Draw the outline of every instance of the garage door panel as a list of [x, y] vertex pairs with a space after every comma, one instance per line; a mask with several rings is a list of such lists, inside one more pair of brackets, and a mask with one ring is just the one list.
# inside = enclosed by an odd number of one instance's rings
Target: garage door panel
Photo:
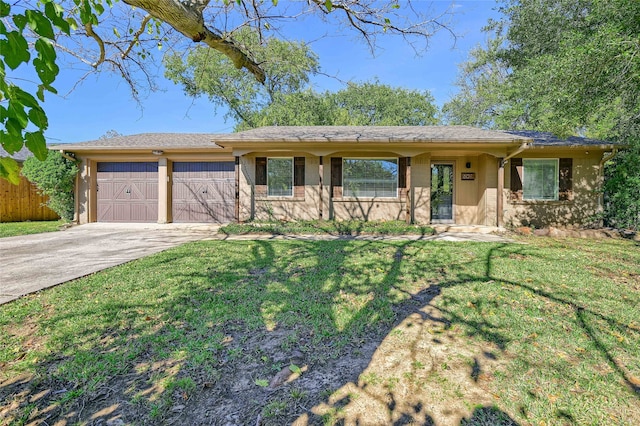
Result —
[[235, 164], [231, 162], [175, 162], [173, 166], [173, 222], [229, 222], [235, 220]]
[[131, 206], [127, 204], [123, 203], [119, 203], [114, 205], [114, 219], [117, 221], [125, 221], [129, 219], [130, 219], [131, 213]]
[[110, 205], [98, 204], [97, 219], [98, 222], [103, 222], [108, 218], [113, 216], [114, 214], [113, 209], [114, 205]]
[[130, 216], [133, 222], [137, 221], [144, 222], [148, 217], [152, 217], [157, 218], [157, 203], [155, 207], [150, 205], [147, 203], [130, 203]]
[[101, 222], [156, 222], [158, 216], [157, 212], [158, 196], [158, 164], [153, 162], [122, 163], [112, 162], [98, 163], [97, 184], [98, 182], [97, 203], [98, 210], [97, 219]]

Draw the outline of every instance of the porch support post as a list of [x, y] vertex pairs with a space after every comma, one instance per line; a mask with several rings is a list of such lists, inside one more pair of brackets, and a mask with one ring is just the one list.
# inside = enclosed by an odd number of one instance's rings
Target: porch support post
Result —
[[406, 157], [406, 178], [405, 183], [406, 183], [405, 187], [406, 195], [406, 223], [410, 225], [413, 221], [413, 209], [411, 195], [411, 157]]
[[167, 223], [171, 220], [170, 215], [171, 198], [169, 182], [170, 178], [169, 172], [170, 162], [165, 158], [158, 158], [158, 211], [157, 222], [161, 224]]
[[86, 178], [89, 190], [87, 192], [89, 197], [87, 201], [89, 208], [88, 222], [98, 222], [98, 204], [97, 202], [99, 187], [97, 180], [97, 161], [93, 160], [87, 160], [85, 168]]
[[235, 207], [234, 205], [235, 213], [235, 219], [238, 224], [240, 221], [240, 187], [239, 183], [240, 175], [240, 157], [236, 155], [235, 160], [235, 165], [234, 169], [235, 173]]
[[498, 167], [497, 198], [497, 226], [501, 228], [504, 224], [503, 209], [504, 202], [503, 198], [504, 186], [504, 170], [505, 162], [503, 158], [498, 158]]
[[323, 220], [323, 189], [324, 191], [323, 184], [323, 175], [324, 171], [323, 162], [323, 156], [319, 156], [319, 188], [318, 186], [319, 194], [319, 198], [318, 205], [319, 203], [318, 216], [319, 220]]

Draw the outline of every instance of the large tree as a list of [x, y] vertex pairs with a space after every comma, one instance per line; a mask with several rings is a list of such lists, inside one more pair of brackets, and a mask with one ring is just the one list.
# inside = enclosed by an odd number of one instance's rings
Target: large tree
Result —
[[640, 2], [633, 0], [543, 0], [532, 2], [513, 0], [504, 0], [501, 8], [504, 18], [488, 25], [488, 31], [495, 31], [495, 37], [486, 48], [475, 51], [468, 62], [462, 65], [459, 83], [462, 92], [446, 106], [449, 120], [456, 122], [476, 122], [494, 127], [515, 126], [541, 129], [564, 135], [580, 132], [593, 136], [628, 140], [637, 137], [640, 120], [640, 99], [637, 95], [640, 84]]
[[[374, 50], [377, 36], [399, 35], [420, 50], [427, 48], [430, 37], [441, 28], [447, 29], [449, 9], [437, 16], [421, 6], [414, 7], [409, 0], [310, 0], [306, 2], [267, 0], [124, 0], [120, 3], [116, 0], [26, 0], [14, 2], [0, 0], [0, 135], [2, 146], [10, 153], [16, 152], [25, 145], [41, 159], [47, 155], [44, 133], [48, 127], [47, 116], [41, 104], [47, 91], [55, 93], [54, 83], [62, 60], [73, 60], [86, 66], [87, 73], [109, 70], [119, 73], [131, 86], [135, 98], [142, 89], [153, 88], [153, 67], [149, 67], [153, 49], [168, 45], [180, 49], [194, 43], [201, 43], [229, 58], [237, 69], [243, 69], [260, 82], [267, 82], [270, 77], [260, 61], [236, 36], [242, 28], [249, 27], [256, 31], [261, 39], [282, 35], [281, 29], [289, 22], [298, 21], [309, 15], [318, 15], [326, 24], [328, 29], [351, 31], [360, 36]], [[16, 176], [15, 162], [7, 158], [0, 158], [0, 177]], [[14, 76], [17, 69], [32, 69], [36, 80], [33, 86]]]
[[173, 52], [165, 57], [165, 76], [183, 87], [186, 95], [196, 97], [206, 95], [215, 107], [225, 107], [227, 111], [226, 117], [236, 122], [244, 122], [252, 126], [254, 114], [274, 102], [276, 97], [299, 92], [306, 87], [311, 77], [319, 71], [318, 58], [305, 43], [288, 41], [275, 38], [262, 40], [258, 32], [245, 28], [236, 33], [236, 40], [252, 52], [254, 59], [260, 63], [262, 68], [269, 77], [265, 82], [260, 82], [252, 75], [241, 69], [237, 69], [231, 58], [220, 52], [213, 51], [208, 48], [198, 47], [185, 52]]
[[400, 87], [394, 87], [374, 81], [361, 83], [350, 83], [343, 89], [336, 92], [326, 91], [322, 93], [315, 92], [310, 89], [302, 92], [281, 95], [276, 97], [273, 102], [253, 115], [251, 122], [239, 122], [235, 130], [243, 130], [254, 127], [273, 125], [351, 125], [355, 126], [374, 125], [400, 126], [405, 125], [431, 125], [438, 124], [438, 110], [430, 93], [426, 91], [412, 90]]
[[552, 132], [559, 135], [583, 135], [622, 143], [629, 148], [608, 165], [605, 187], [608, 201], [605, 216], [609, 223], [621, 227], [640, 228], [640, 104], [640, 2], [633, 0], [545, 0], [532, 1], [504, 0], [501, 8], [504, 18], [487, 26], [496, 36], [485, 48], [476, 50], [468, 62], [462, 65], [459, 81], [460, 93], [443, 107], [445, 119], [450, 123], [479, 125], [495, 128], [524, 128]]
[[269, 77], [264, 85], [248, 74], [236, 69], [233, 63], [226, 55], [203, 48], [192, 49], [187, 52], [175, 52], [165, 57], [165, 76], [183, 87], [186, 95], [194, 97], [205, 96], [217, 107], [226, 107], [226, 117], [234, 121], [236, 131], [270, 125], [422, 125], [437, 124], [437, 109], [430, 93], [385, 85], [378, 81], [347, 84], [344, 90], [320, 93], [313, 90], [310, 82], [312, 77], [320, 72], [318, 58], [308, 45], [302, 42], [287, 42], [276, 38], [272, 38], [261, 41], [257, 32], [246, 29], [239, 32], [238, 38], [256, 57]]

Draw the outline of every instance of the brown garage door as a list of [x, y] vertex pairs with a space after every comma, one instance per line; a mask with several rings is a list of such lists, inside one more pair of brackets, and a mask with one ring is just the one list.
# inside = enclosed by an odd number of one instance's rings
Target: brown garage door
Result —
[[154, 162], [100, 162], [97, 168], [97, 222], [157, 222], [158, 214], [158, 164]]
[[173, 162], [172, 206], [173, 222], [212, 222], [223, 223], [235, 221], [235, 169], [234, 162]]

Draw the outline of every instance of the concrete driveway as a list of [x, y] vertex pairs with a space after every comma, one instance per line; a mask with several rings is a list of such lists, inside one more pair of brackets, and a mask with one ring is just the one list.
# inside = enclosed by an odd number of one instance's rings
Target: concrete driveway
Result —
[[190, 241], [214, 238], [219, 227], [215, 225], [187, 224], [113, 224], [94, 223], [73, 227], [63, 231], [5, 238], [0, 238], [0, 305], [30, 293], [96, 272], [109, 267], [147, 256]]

